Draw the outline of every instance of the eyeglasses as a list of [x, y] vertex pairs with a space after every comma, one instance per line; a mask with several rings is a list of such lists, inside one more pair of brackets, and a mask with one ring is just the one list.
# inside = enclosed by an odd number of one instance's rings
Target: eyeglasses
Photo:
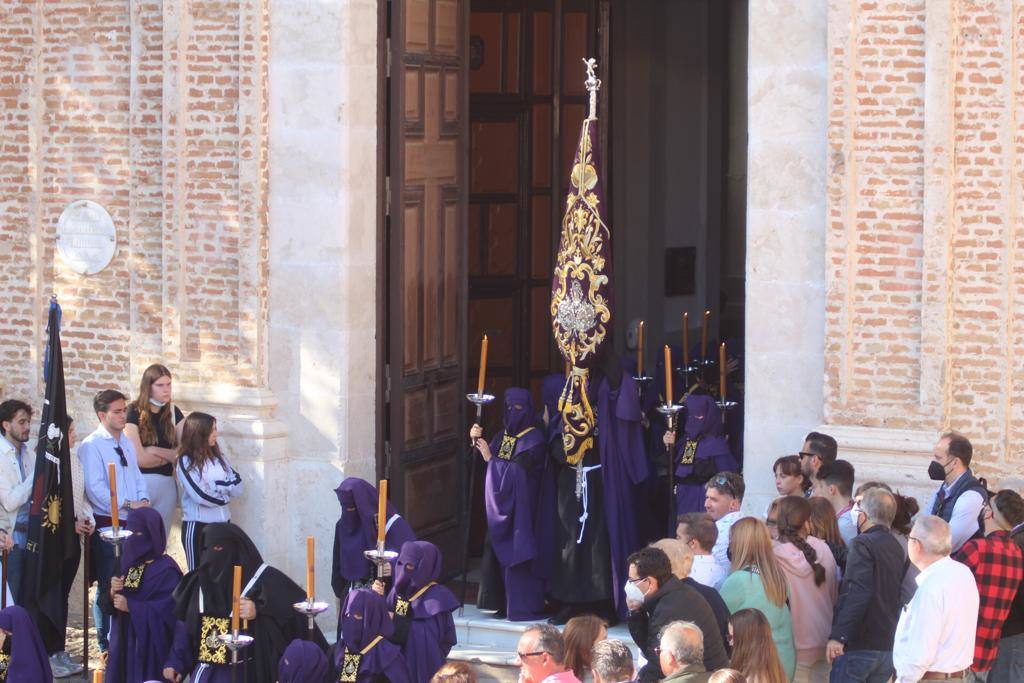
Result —
[[517, 651], [517, 658], [521, 660], [528, 657], [542, 655], [547, 653], [544, 651], [537, 651], [525, 653], [521, 653]]
[[908, 536], [908, 540], [912, 540], [918, 543], [921, 543], [921, 540], [919, 538], [912, 536]]
[[627, 579], [629, 583], [636, 584], [643, 581], [647, 580], [649, 577], [642, 577], [634, 579], [630, 578]]
[[815, 456], [817, 454], [813, 453], [800, 451], [802, 452], [798, 452], [798, 456], [801, 458], [806, 457], [810, 458]]
[[123, 451], [120, 446], [114, 446], [114, 449], [120, 459], [121, 467], [127, 467], [128, 463]]

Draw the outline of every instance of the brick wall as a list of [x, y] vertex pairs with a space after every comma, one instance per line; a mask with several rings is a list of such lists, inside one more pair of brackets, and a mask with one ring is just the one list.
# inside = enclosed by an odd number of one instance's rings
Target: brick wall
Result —
[[982, 470], [990, 474], [1009, 473], [1024, 460], [1024, 405], [1021, 401], [1024, 325], [1016, 314], [1023, 287], [1024, 244], [1020, 215], [1020, 169], [1024, 145], [1021, 123], [1024, 88], [1018, 62], [1024, 55], [1024, 3], [972, 2], [935, 3], [876, 1], [831, 4], [829, 19], [829, 85], [826, 352], [826, 423], [927, 431], [955, 428], [973, 439]]
[[[178, 379], [191, 382], [223, 382], [238, 386], [265, 386], [267, 193], [266, 116], [267, 11], [264, 0], [132, 2], [54, 0], [10, 1], [0, 9], [0, 287], [0, 387], [4, 396], [19, 396], [38, 403], [43, 319], [48, 294], [56, 292], [63, 306], [69, 400], [79, 417], [90, 416], [89, 399], [98, 388], [113, 386], [134, 393], [141, 370], [151, 362], [167, 362]], [[108, 209], [118, 231], [118, 249], [108, 268], [93, 276], [79, 276], [65, 266], [55, 248], [57, 219], [69, 202], [91, 198]]]

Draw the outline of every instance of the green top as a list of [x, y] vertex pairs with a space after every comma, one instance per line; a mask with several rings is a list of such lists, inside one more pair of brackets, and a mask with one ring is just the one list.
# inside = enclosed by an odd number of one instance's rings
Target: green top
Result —
[[762, 612], [768, 620], [779, 657], [789, 680], [793, 681], [796, 665], [796, 652], [794, 642], [790, 610], [788, 604], [781, 607], [774, 605], [767, 597], [763, 583], [759, 575], [747, 569], [732, 572], [721, 587], [720, 594], [731, 613], [748, 608], [753, 608]]

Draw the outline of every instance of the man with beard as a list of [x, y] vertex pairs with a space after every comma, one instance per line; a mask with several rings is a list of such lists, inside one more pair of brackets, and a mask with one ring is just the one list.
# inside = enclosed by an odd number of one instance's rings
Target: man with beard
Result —
[[641, 546], [636, 519], [637, 487], [647, 479], [649, 471], [645, 454], [641, 407], [636, 383], [623, 369], [615, 352], [606, 350], [591, 373], [588, 385], [588, 398], [597, 405], [596, 444], [585, 451], [579, 464], [567, 462], [563, 439], [551, 440], [549, 455], [558, 468], [556, 491], [557, 500], [556, 555], [552, 570], [550, 593], [563, 607], [550, 621], [554, 624], [564, 624], [573, 616], [586, 612], [597, 613], [614, 622], [626, 617], [627, 610], [623, 590], [628, 574], [627, 557]]
[[487, 515], [488, 535], [481, 571], [481, 598], [477, 606], [497, 608], [513, 621], [537, 620], [544, 612], [544, 580], [538, 565], [540, 558], [536, 531], [538, 503], [544, 466], [544, 434], [533, 424], [534, 412], [528, 389], [513, 387], [505, 391], [504, 431], [493, 438], [489, 445], [483, 438], [481, 425], [473, 425], [469, 435], [487, 464], [485, 480], [485, 507]]
[[722, 432], [722, 418], [720, 409], [712, 396], [704, 394], [689, 394], [685, 400], [686, 414], [684, 429], [684, 438], [676, 447], [676, 435], [672, 432], [666, 432], [664, 442], [669, 448], [674, 448], [676, 514], [673, 518], [670, 533], [675, 530], [675, 521], [678, 515], [703, 511], [705, 499], [704, 486], [714, 475], [724, 471], [737, 472], [739, 467]]
[[[217, 635], [229, 633], [232, 604], [233, 566], [242, 566], [242, 586], [239, 616], [248, 622], [247, 634], [254, 638], [252, 645], [239, 651], [237, 679], [246, 683], [275, 683], [280, 658], [290, 641], [307, 635], [307, 619], [293, 609], [293, 605], [306, 599], [306, 592], [282, 572], [265, 564], [251, 539], [236, 524], [216, 523], [205, 527], [202, 533], [203, 546], [199, 566], [184, 577], [174, 593], [176, 625], [173, 645], [163, 672], [164, 678], [175, 683], [180, 683], [191, 673], [191, 683], [226, 683], [232, 679], [230, 651], [217, 640]], [[320, 630], [315, 627], [312, 640], [325, 650], [326, 643]]]

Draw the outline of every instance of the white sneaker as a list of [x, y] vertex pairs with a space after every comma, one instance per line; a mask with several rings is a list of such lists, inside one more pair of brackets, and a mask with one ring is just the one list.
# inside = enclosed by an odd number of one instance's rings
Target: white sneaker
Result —
[[64, 678], [81, 672], [85, 667], [81, 664], [74, 662], [66, 651], [62, 651], [50, 656], [51, 669], [55, 678]]

